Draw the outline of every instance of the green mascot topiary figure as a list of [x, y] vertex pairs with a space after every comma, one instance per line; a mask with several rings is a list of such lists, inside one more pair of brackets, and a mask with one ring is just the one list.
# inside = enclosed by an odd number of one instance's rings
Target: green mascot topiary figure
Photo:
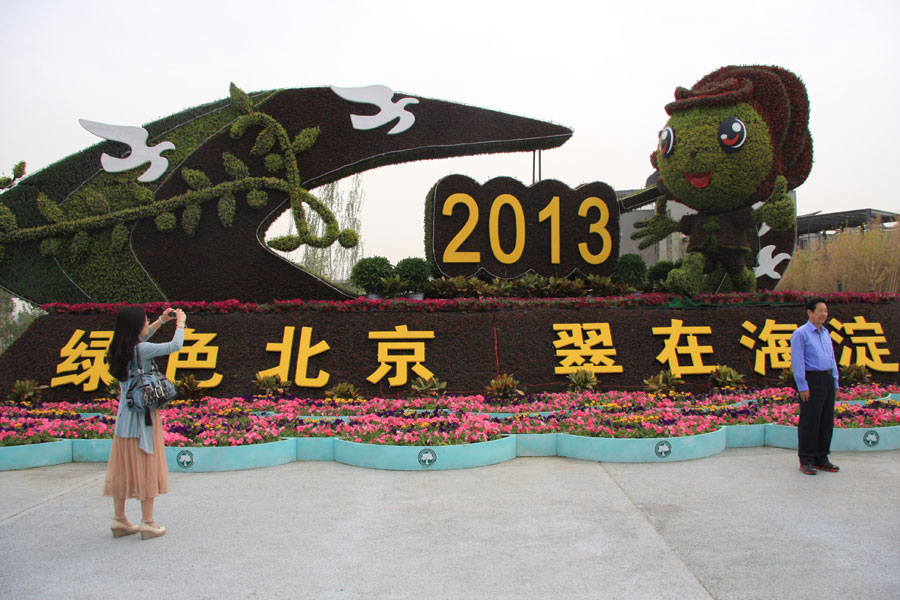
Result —
[[[667, 278], [685, 293], [755, 290], [756, 278], [752, 269], [758, 244], [756, 226], [764, 222], [777, 231], [793, 227], [797, 216], [789, 191], [804, 183], [812, 166], [812, 142], [808, 127], [809, 104], [805, 87], [797, 76], [782, 68], [765, 66], [726, 66], [704, 77], [690, 89], [676, 88], [675, 101], [665, 106], [670, 118], [660, 134], [657, 150], [651, 155], [651, 163], [659, 170], [658, 186], [664, 196], [656, 201], [656, 215], [637, 224], [632, 239], [640, 239], [641, 250], [679, 230], [690, 237], [687, 252], [700, 254], [703, 260], [686, 260], [682, 268], [673, 270]], [[686, 215], [679, 223], [666, 216], [666, 199], [672, 199], [696, 210], [698, 214]]]

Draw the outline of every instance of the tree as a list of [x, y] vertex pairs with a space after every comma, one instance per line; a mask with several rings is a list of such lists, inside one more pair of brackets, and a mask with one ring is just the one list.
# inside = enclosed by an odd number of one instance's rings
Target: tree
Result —
[[[363, 253], [363, 244], [359, 243], [354, 248], [344, 248], [338, 245], [332, 245], [326, 248], [302, 247], [288, 255], [289, 260], [309, 271], [327, 280], [335, 282], [346, 282], [349, 278], [350, 271]], [[335, 215], [342, 226], [356, 231], [360, 231], [360, 214], [364, 200], [364, 193], [361, 188], [361, 175], [357, 174], [348, 180], [335, 182], [315, 189], [314, 193]], [[321, 235], [324, 231], [324, 224], [315, 212], [309, 211], [308, 215], [310, 231], [314, 235]], [[293, 220], [290, 226], [293, 230]]]
[[28, 327], [42, 313], [40, 309], [14, 297], [5, 290], [0, 289], [0, 353], [6, 350]]

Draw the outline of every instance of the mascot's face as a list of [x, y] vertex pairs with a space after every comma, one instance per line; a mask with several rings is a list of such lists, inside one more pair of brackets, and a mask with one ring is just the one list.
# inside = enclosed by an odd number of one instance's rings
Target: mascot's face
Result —
[[674, 113], [660, 134], [657, 163], [663, 183], [678, 201], [700, 212], [713, 214], [733, 210], [751, 203], [751, 198], [770, 173], [773, 162], [773, 151], [768, 127], [758, 113], [747, 102], [721, 107], [698, 107]]

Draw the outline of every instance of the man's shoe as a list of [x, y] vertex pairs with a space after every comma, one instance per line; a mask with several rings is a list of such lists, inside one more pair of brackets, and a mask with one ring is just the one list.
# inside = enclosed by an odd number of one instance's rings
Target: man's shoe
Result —
[[807, 475], [816, 475], [817, 473], [816, 469], [813, 465], [809, 464], [803, 464], [801, 463], [799, 468], [801, 472]]
[[818, 463], [814, 465], [816, 469], [828, 472], [839, 472], [839, 467], [830, 462], [826, 460]]

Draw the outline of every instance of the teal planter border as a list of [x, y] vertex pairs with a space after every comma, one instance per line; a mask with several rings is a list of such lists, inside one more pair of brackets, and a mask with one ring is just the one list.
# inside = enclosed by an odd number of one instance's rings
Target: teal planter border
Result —
[[[393, 470], [444, 470], [477, 467], [500, 463], [517, 457], [556, 456], [603, 462], [669, 462], [701, 458], [717, 454], [726, 448], [767, 446], [789, 449], [797, 449], [797, 427], [769, 424], [724, 426], [717, 431], [692, 436], [660, 438], [600, 438], [559, 433], [543, 434], [514, 434], [488, 442], [443, 446], [397, 446], [355, 443], [333, 438], [290, 437], [271, 443], [229, 447], [166, 447], [166, 456], [169, 469], [176, 472], [203, 472], [239, 470], [268, 467], [295, 461], [335, 461], [360, 467]], [[48, 443], [0, 447], [0, 471], [47, 466], [69, 462], [106, 462], [111, 448], [112, 439], [66, 439]], [[831, 448], [833, 452], [900, 450], [900, 426], [865, 428], [835, 428]]]
[[[900, 425], [891, 427], [851, 428], [834, 428], [830, 451], [834, 452], [843, 451], [869, 451], [892, 450], [900, 449]], [[796, 427], [768, 424], [766, 431], [766, 445], [780, 448], [797, 449], [798, 443]]]
[[284, 439], [274, 442], [242, 446], [220, 447], [166, 447], [166, 459], [170, 471], [181, 472], [207, 472], [230, 471], [268, 467], [287, 463], [296, 460], [297, 448], [295, 439]]
[[767, 424], [749, 424], [747, 425], [733, 425], [725, 426], [726, 432], [726, 446], [729, 448], [766, 446], [766, 434]]
[[112, 443], [112, 438], [107, 439], [71, 439], [72, 449], [72, 462], [107, 462], [110, 454]]
[[368, 468], [415, 471], [424, 470], [444, 470], [477, 467], [508, 461], [516, 457], [516, 437], [509, 436], [494, 440], [476, 443], [445, 446], [399, 446], [358, 443], [335, 439], [334, 446], [335, 461], [345, 464]]
[[328, 437], [297, 437], [295, 442], [296, 446], [296, 460], [301, 461], [331, 461], [335, 460], [334, 442], [336, 438]]
[[558, 456], [587, 460], [609, 462], [668, 462], [703, 458], [720, 452], [726, 448], [726, 429], [723, 427], [716, 431], [692, 436], [659, 438], [613, 438], [589, 437], [566, 434], [558, 434]]
[[516, 456], [521, 457], [558, 456], [558, 439], [560, 434], [556, 433], [548, 434], [515, 434], [516, 444]]
[[59, 441], [25, 445], [0, 447], [0, 471], [23, 469], [54, 465], [73, 461], [71, 440], [57, 440]]

